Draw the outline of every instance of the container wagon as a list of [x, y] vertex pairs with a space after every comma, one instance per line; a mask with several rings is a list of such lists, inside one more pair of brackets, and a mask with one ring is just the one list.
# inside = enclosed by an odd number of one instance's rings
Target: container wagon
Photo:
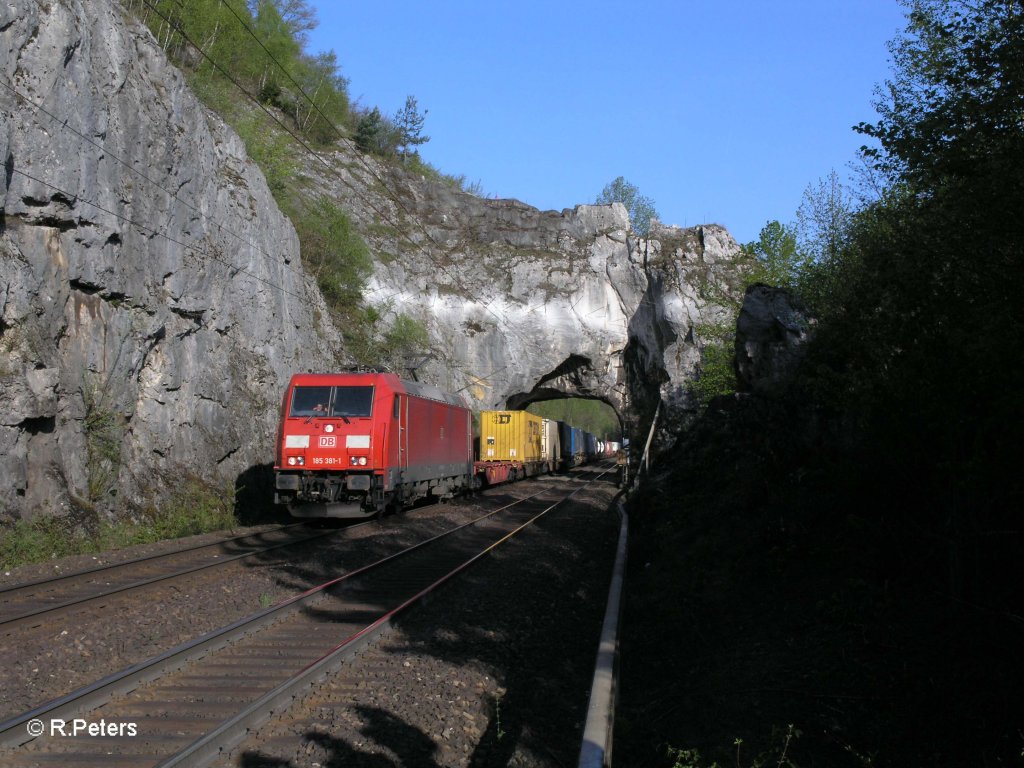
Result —
[[540, 474], [547, 471], [543, 450], [543, 418], [526, 411], [496, 410], [486, 410], [480, 412], [480, 428], [479, 451], [477, 467], [487, 473], [486, 478], [488, 483], [500, 482]]
[[542, 424], [542, 455], [545, 466], [545, 471], [549, 473], [556, 471], [560, 465], [561, 459], [561, 454], [558, 421], [550, 419], [543, 419]]
[[560, 469], [567, 470], [583, 463], [585, 459], [583, 435], [583, 430], [560, 421], [558, 423], [560, 442], [561, 462]]

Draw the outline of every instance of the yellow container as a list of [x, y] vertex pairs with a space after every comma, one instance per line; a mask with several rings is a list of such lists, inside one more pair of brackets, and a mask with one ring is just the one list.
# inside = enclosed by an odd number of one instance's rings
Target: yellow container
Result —
[[526, 411], [480, 411], [480, 439], [479, 460], [484, 461], [505, 461], [534, 462], [542, 460], [542, 418]]

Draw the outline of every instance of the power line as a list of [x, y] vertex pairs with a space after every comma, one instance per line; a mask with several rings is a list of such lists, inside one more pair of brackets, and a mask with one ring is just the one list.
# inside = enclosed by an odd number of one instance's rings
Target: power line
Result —
[[[311, 157], [322, 165], [343, 184], [347, 187], [358, 197], [360, 192], [309, 146], [303, 139], [298, 136], [280, 119], [234, 78], [196, 43], [188, 35], [178, 24], [167, 17], [148, 0], [142, 0], [142, 3], [167, 24], [169, 28], [175, 31], [221, 74], [303, 148]], [[396, 228], [415, 249], [420, 248], [387, 215], [366, 198], [363, 198], [369, 208], [381, 218]], [[422, 251], [435, 265], [439, 269], [452, 277], [443, 266], [439, 264], [426, 251]], [[453, 277], [453, 281], [464, 291], [458, 280]], [[331, 316], [336, 314], [331, 310]]]
[[279, 285], [257, 275], [242, 267], [237, 266], [216, 255], [174, 238], [169, 235], [109, 209], [76, 193], [72, 193], [44, 180], [17, 168], [11, 168], [12, 172], [37, 183], [45, 186], [61, 194], [70, 200], [84, 203], [115, 217], [135, 227], [144, 233], [148, 232], [195, 253], [207, 257], [224, 265], [237, 274], [245, 274], [255, 280], [297, 298], [305, 300], [305, 298]]
[[[282, 65], [239, 14], [235, 10], [227, 0], [221, 0], [222, 3], [236, 19], [243, 28], [257, 43], [267, 56], [284, 74], [300, 93], [312, 106], [328, 126], [344, 141], [351, 141], [322, 111], [313, 98], [309, 96], [288, 70]], [[385, 182], [365, 160], [361, 153], [357, 152], [356, 156], [363, 166], [382, 186], [388, 194], [389, 198], [408, 216], [414, 219], [425, 236], [439, 249], [443, 249], [441, 245], [437, 243], [423, 225], [419, 218], [411, 214], [399, 197], [392, 193]]]
[[[332, 166], [328, 163], [305, 141], [234, 78], [218, 63], [187, 35], [181, 26], [167, 17], [148, 0], [142, 0], [143, 3], [174, 30], [222, 75], [300, 145], [311, 157], [322, 165], [343, 184], [351, 190], [359, 198], [360, 192]], [[462, 288], [457, 278], [453, 276], [427, 252], [422, 250], [386, 213], [382, 211], [367, 198], [362, 199], [374, 213], [397, 229], [414, 249], [421, 250], [436, 267], [447, 274]], [[401, 203], [390, 195], [393, 202], [401, 207]], [[424, 230], [425, 235], [430, 239], [429, 233]]]
[[[280, 119], [243, 86], [209, 55], [182, 29], [181, 25], [173, 21], [166, 16], [148, 0], [142, 0], [142, 3], [167, 24], [168, 28], [176, 32], [223, 76], [270, 118], [317, 162], [322, 165], [345, 186], [357, 196], [362, 198], [369, 208], [383, 220], [396, 227], [403, 238], [416, 250], [421, 252], [442, 272], [451, 278], [464, 294], [469, 294], [458, 278], [452, 274], [445, 265], [438, 263], [437, 259], [412, 240], [388, 215], [367, 198], [308, 145], [308, 143], [298, 136]], [[362, 155], [357, 152], [356, 156], [372, 176], [380, 181], [389, 198], [411, 218], [416, 219], [394, 195], [381, 178], [366, 162]], [[505, 321], [490, 306], [489, 301], [483, 308], [495, 317], [501, 324]], [[417, 222], [427, 238], [440, 248], [436, 242], [417, 219]], [[509, 327], [506, 331], [522, 340], [522, 334]], [[329, 309], [329, 314], [337, 320], [337, 314]], [[314, 102], [310, 100], [319, 113], [324, 114]], [[308, 101], [308, 95], [296, 84]], [[337, 133], [342, 133], [328, 120]], [[399, 293], [393, 293], [387, 299], [393, 298]], [[277, 66], [282, 66], [271, 56]]]
[[[201, 217], [205, 222], [210, 220], [203, 212], [121, 157], [104, 145], [97, 142], [71, 126], [68, 120], [61, 120], [44, 107], [34, 102], [7, 83], [0, 80], [0, 84], [33, 109], [44, 114], [60, 127], [67, 130], [103, 152], [147, 182], [167, 194], [169, 198], [178, 202]], [[210, 221], [217, 229], [232, 236], [241, 243], [254, 249], [271, 259], [276, 257], [255, 243], [214, 221]], [[310, 277], [303, 271], [290, 266], [282, 256], [280, 260], [283, 267], [301, 276], [305, 281]]]
[[[121, 214], [79, 194], [70, 192], [50, 182], [19, 169], [11, 168], [12, 172], [54, 191], [69, 200], [83, 203], [131, 225], [141, 232], [160, 237], [183, 248], [185, 253], [197, 256], [204, 256], [227, 267], [231, 277], [241, 274], [302, 301], [306, 301], [307, 297], [296, 293], [273, 281], [259, 276], [244, 267], [238, 266], [214, 253], [202, 249], [171, 236], [165, 228], [161, 229]], [[110, 157], [145, 181], [163, 192], [205, 220], [205, 215], [198, 209], [171, 191], [147, 174], [104, 146], [72, 127], [67, 120], [62, 120], [44, 107], [39, 105], [6, 83], [0, 83], [17, 98], [25, 103], [38, 113], [43, 113], [60, 127], [64, 128]], [[283, 259], [279, 260], [260, 246], [218, 223], [214, 222], [218, 230], [228, 234], [299, 276], [305, 288], [310, 289], [312, 285], [310, 276], [303, 271], [289, 266]], [[348, 320], [327, 306], [328, 315], [343, 328]], [[387, 301], [399, 294], [394, 293], [383, 300]]]
[[[325, 115], [317, 104], [279, 61], [229, 3], [225, 0], [220, 0], [223, 4], [272, 61], [342, 140], [350, 141], [338, 127]], [[367, 162], [360, 152], [356, 151], [356, 157], [361, 164], [382, 187], [391, 201], [408, 217], [412, 219], [430, 242], [438, 249], [450, 254], [453, 250], [443, 248], [430, 234], [418, 217], [409, 212], [400, 198], [389, 189], [386, 183]], [[403, 231], [399, 230], [406, 240], [440, 270], [445, 273], [462, 292], [467, 292], [460, 280], [427, 251], [417, 244]], [[256, 101], [245, 89], [232, 78], [189, 38], [181, 31], [183, 38], [220, 71], [248, 97]], [[277, 122], [305, 148], [333, 172], [333, 167], [329, 166], [275, 117], [271, 115]], [[335, 172], [338, 178], [358, 197], [360, 193], [341, 176]], [[503, 319], [490, 309], [489, 303], [483, 307], [500, 321]], [[384, 216], [370, 204], [372, 209], [397, 228], [397, 224]], [[171, 21], [154, 10], [170, 26]], [[152, 7], [147, 0], [143, 0], [147, 6]], [[267, 110], [260, 105], [268, 115]]]

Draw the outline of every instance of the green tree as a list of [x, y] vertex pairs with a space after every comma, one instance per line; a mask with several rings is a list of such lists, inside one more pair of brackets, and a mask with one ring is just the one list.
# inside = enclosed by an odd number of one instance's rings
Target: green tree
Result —
[[302, 246], [302, 255], [329, 305], [344, 316], [352, 316], [361, 301], [364, 288], [372, 270], [372, 260], [369, 249], [357, 231], [348, 215], [326, 196], [313, 201], [307, 210], [290, 211], [290, 215], [296, 227]]
[[262, 6], [273, 5], [277, 15], [284, 21], [290, 31], [292, 36], [300, 45], [305, 46], [308, 39], [308, 33], [318, 26], [318, 20], [316, 16], [316, 9], [306, 0], [250, 0], [249, 5], [250, 10], [254, 16], [258, 14]]
[[565, 398], [531, 403], [526, 410], [544, 418], [559, 420], [593, 433], [603, 440], [622, 441], [622, 428], [615, 410], [604, 401], [579, 398]]
[[404, 105], [397, 114], [394, 122], [398, 130], [398, 146], [403, 160], [417, 147], [429, 141], [429, 137], [422, 134], [426, 116], [428, 110], [419, 111], [417, 100], [414, 96], [408, 95]]
[[260, 73], [258, 77], [258, 91], [262, 100], [284, 107], [289, 112], [295, 108], [281, 98], [282, 90], [288, 86], [290, 73], [301, 54], [301, 46], [290, 27], [283, 19], [275, 3], [265, 0], [259, 4], [251, 27], [266, 51], [260, 51], [262, 56], [258, 57]]
[[375, 107], [367, 111], [364, 111], [357, 121], [354, 140], [356, 144], [362, 151], [385, 156], [393, 154], [398, 146], [398, 131], [395, 125], [386, 117]]
[[833, 169], [827, 178], [818, 180], [817, 184], [809, 184], [804, 192], [801, 204], [797, 212], [797, 222], [795, 232], [800, 250], [812, 260], [824, 263], [836, 260], [847, 244], [852, 224], [854, 208], [852, 198], [837, 174]]
[[1019, 191], [1022, 179], [1005, 177], [1020, 166], [1022, 148], [1021, 93], [1024, 88], [1024, 16], [1021, 3], [1010, 0], [903, 0], [909, 11], [907, 32], [890, 45], [895, 69], [894, 76], [878, 94], [875, 106], [881, 120], [874, 124], [861, 123], [856, 129], [880, 144], [862, 151], [892, 182], [929, 195], [946, 180], [1003, 176], [1002, 182]]
[[296, 118], [302, 131], [313, 140], [324, 143], [337, 139], [339, 128], [349, 122], [348, 80], [340, 74], [336, 54], [332, 51], [309, 56], [303, 56], [297, 64], [294, 77], [310, 101], [301, 100], [296, 110]]
[[652, 220], [658, 217], [653, 200], [641, 194], [637, 187], [620, 176], [605, 186], [595, 201], [598, 204], [609, 204], [615, 202], [620, 202], [625, 206], [629, 215], [632, 228], [638, 234], [644, 237], [649, 236]]
[[878, 122], [858, 129], [878, 144], [862, 152], [888, 184], [879, 200], [853, 217], [848, 236], [828, 269], [830, 313], [820, 325], [810, 367], [831, 379], [834, 399], [856, 425], [876, 478], [896, 478], [886, 491], [896, 497], [913, 487], [912, 503], [899, 513], [909, 531], [928, 531], [943, 548], [920, 559], [947, 557], [948, 572], [931, 576], [947, 585], [953, 597], [1020, 610], [1020, 599], [1005, 586], [1017, 579], [1006, 556], [990, 533], [1014, 527], [1011, 499], [1024, 497], [1019, 436], [1006, 426], [1024, 423], [1020, 404], [1024, 367], [1011, 362], [1024, 358], [1024, 336], [1020, 335], [1019, 298], [1024, 290], [1024, 218], [1019, 214], [1024, 192], [1024, 13], [1021, 3], [998, 0], [919, 0], [909, 4], [907, 32], [892, 44], [894, 76], [879, 93]]
[[798, 248], [796, 227], [774, 220], [766, 223], [760, 232], [758, 240], [743, 246], [744, 251], [755, 258], [756, 265], [751, 277], [751, 282], [762, 282], [775, 286], [787, 288], [792, 290], [796, 289], [806, 266], [806, 258]]
[[394, 319], [383, 335], [380, 341], [380, 358], [388, 363], [393, 370], [402, 371], [419, 362], [417, 359], [429, 352], [429, 334], [424, 324], [401, 312]]

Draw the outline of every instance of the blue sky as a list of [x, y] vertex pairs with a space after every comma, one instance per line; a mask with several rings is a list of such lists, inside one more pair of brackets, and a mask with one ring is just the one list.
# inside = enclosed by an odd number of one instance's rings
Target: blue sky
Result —
[[767, 220], [793, 221], [805, 188], [835, 170], [845, 178], [863, 140], [850, 127], [874, 119], [873, 90], [891, 74], [886, 44], [903, 28], [903, 9], [896, 0], [775, 0], [639, 0], [635, 2], [506, 0], [380, 0], [358, 3], [313, 0], [321, 23], [309, 40], [309, 51], [335, 50], [353, 100], [394, 115], [411, 93], [427, 111], [425, 131], [432, 139], [420, 148], [422, 157], [440, 170], [479, 183], [489, 196], [512, 197], [542, 209], [558, 210], [594, 200], [606, 183], [622, 175], [654, 201], [663, 222], [687, 227], [707, 222], [724, 224], [740, 243], [754, 240]]

